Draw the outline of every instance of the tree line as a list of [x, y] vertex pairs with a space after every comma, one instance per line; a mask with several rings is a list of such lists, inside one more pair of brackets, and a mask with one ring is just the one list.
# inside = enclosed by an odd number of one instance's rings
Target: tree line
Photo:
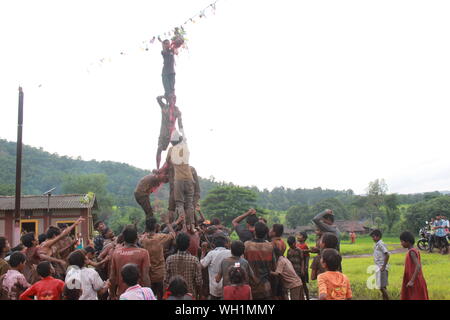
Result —
[[[439, 209], [450, 216], [450, 197], [437, 192], [404, 195], [400, 194], [388, 194], [384, 180], [380, 179], [370, 182], [365, 195], [355, 195], [352, 190], [334, 190], [318, 188], [310, 189], [294, 189], [278, 187], [270, 191], [266, 189], [260, 190], [256, 187], [240, 187], [230, 183], [216, 181], [213, 176], [207, 179], [199, 177], [202, 199], [201, 204], [205, 215], [210, 218], [217, 217], [229, 226], [233, 218], [241, 214], [251, 207], [255, 207], [259, 213], [267, 219], [269, 223], [283, 223], [292, 228], [302, 225], [308, 225], [315, 214], [327, 208], [333, 209], [338, 219], [363, 221], [368, 225], [381, 228], [390, 233], [405, 229], [416, 230]], [[85, 193], [95, 192], [99, 208], [95, 213], [99, 218], [107, 221], [116, 232], [125, 224], [135, 223], [142, 229], [144, 222], [144, 214], [135, 201], [133, 194], [137, 181], [151, 172], [122, 163], [107, 161], [85, 161], [80, 158], [72, 158], [49, 153], [40, 148], [36, 148], [24, 145], [23, 151], [22, 194], [40, 194], [56, 186], [55, 194]], [[15, 195], [15, 165], [16, 143], [0, 139], [0, 195]], [[151, 198], [157, 216], [166, 211], [169, 192], [168, 186], [164, 185]]]

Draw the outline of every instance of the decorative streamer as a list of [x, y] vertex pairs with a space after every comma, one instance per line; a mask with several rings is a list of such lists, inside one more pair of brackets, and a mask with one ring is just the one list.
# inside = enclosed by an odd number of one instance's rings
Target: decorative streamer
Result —
[[[179, 48], [188, 50], [187, 43], [186, 32], [183, 26], [190, 24], [196, 24], [199, 19], [207, 18], [206, 12], [209, 12], [215, 15], [216, 5], [220, 0], [216, 0], [216, 1], [210, 4], [206, 7], [193, 16], [189, 18], [184, 22], [180, 25], [168, 31], [155, 35], [148, 40], [142, 41], [138, 51], [149, 51], [151, 46], [157, 41], [162, 42], [161, 35], [164, 39], [168, 38], [172, 40], [172, 44], [176, 49], [180, 49]], [[100, 67], [102, 65], [106, 62], [111, 62], [111, 57], [104, 58], [99, 59], [96, 63], [91, 63], [87, 68], [87, 72], [90, 73], [92, 67], [96, 65]], [[119, 53], [121, 57], [127, 55], [127, 51], [124, 50]]]

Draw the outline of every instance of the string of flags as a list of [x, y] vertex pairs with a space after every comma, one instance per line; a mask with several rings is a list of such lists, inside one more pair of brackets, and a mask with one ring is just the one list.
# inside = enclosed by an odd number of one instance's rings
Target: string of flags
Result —
[[[144, 52], [149, 51], [151, 46], [166, 39], [170, 39], [177, 49], [188, 49], [187, 43], [186, 32], [185, 27], [190, 24], [194, 24], [203, 19], [215, 14], [216, 10], [216, 4], [221, 0], [216, 0], [198, 12], [198, 13], [184, 21], [183, 23], [167, 31], [153, 35], [150, 39], [142, 41], [138, 49]], [[106, 63], [112, 63], [112, 57], [108, 57], [106, 58], [101, 58], [94, 62], [90, 63], [87, 69], [87, 72], [90, 73], [92, 69], [96, 67], [100, 67]], [[119, 56], [124, 56], [128, 54], [129, 51], [124, 50], [119, 52]]]

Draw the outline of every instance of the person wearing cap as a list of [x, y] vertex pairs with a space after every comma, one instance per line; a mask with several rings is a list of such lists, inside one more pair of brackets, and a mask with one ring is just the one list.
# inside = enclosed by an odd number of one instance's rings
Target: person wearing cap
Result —
[[[167, 150], [169, 144], [172, 130], [175, 128], [175, 122], [178, 121], [178, 127], [181, 131], [183, 129], [181, 113], [177, 106], [174, 106], [173, 110], [173, 114], [171, 114], [170, 106], [168, 98], [162, 96], [158, 96], [157, 101], [161, 108], [161, 124], [160, 133], [158, 141], [158, 147], [157, 151], [156, 158], [157, 169], [159, 169], [161, 160], [161, 152]], [[176, 100], [176, 97], [174, 97], [174, 104]], [[164, 103], [163, 98], [165, 101]]]
[[184, 223], [187, 227], [187, 230], [192, 233], [193, 232], [194, 216], [194, 209], [193, 204], [195, 184], [191, 168], [189, 165], [189, 157], [190, 155], [185, 135], [183, 130], [181, 130], [183, 136], [176, 130], [174, 130], [171, 136], [171, 142], [172, 146], [168, 152], [166, 162], [168, 165], [173, 167], [174, 173], [174, 179], [173, 192], [176, 205], [175, 211], [177, 216], [181, 215], [185, 215]]
[[143, 209], [147, 218], [153, 216], [153, 210], [151, 206], [149, 197], [151, 193], [155, 192], [161, 185], [161, 184], [169, 182], [168, 176], [164, 170], [157, 170], [152, 174], [147, 175], [140, 179], [135, 189], [134, 195], [137, 202]]

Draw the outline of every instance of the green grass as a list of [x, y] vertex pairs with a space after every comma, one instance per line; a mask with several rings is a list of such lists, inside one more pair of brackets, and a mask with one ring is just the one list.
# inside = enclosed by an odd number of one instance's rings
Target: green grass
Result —
[[[430, 299], [437, 300], [450, 300], [450, 284], [447, 279], [450, 279], [450, 255], [442, 255], [435, 253], [432, 254], [421, 252], [422, 263], [424, 276], [427, 283], [428, 291]], [[345, 275], [347, 275], [350, 281], [353, 293], [354, 300], [378, 300], [382, 298], [379, 290], [372, 290], [367, 288], [366, 283], [371, 274], [367, 273], [367, 268], [373, 264], [373, 257], [362, 258], [343, 258], [342, 267]], [[403, 276], [405, 253], [401, 253], [391, 255], [389, 263], [390, 263], [388, 292], [391, 299], [399, 299]], [[317, 281], [310, 281], [311, 291], [317, 295]]]
[[[342, 255], [353, 255], [372, 254], [373, 252], [374, 243], [371, 237], [367, 235], [357, 237], [355, 244], [351, 244], [349, 240], [342, 240], [340, 246], [340, 251]], [[384, 243], [388, 246], [388, 250], [392, 250], [400, 248], [400, 242], [398, 237], [383, 237]], [[310, 236], [307, 241], [309, 247], [315, 246], [315, 240], [313, 236]]]
[[[355, 244], [351, 244], [349, 240], [341, 241], [340, 250], [342, 255], [352, 255], [371, 254], [373, 253], [374, 243], [371, 237], [367, 236], [364, 236], [357, 238]], [[398, 238], [392, 237], [383, 237], [383, 242], [388, 246], [388, 250], [392, 250], [400, 248], [400, 242]]]

